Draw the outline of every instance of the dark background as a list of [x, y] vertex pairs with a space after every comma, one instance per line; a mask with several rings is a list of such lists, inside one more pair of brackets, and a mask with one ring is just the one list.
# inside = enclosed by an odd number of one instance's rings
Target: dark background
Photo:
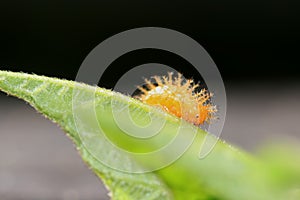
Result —
[[[298, 1], [268, 0], [260, 1], [256, 0], [239, 1], [235, 0], [225, 1], [155, 1], [105, 1], [101, 0], [73, 1], [47, 1], [32, 0], [28, 1], [2, 1], [0, 16], [1, 31], [0, 36], [0, 65], [2, 69], [40, 74], [65, 78], [74, 80], [78, 69], [86, 55], [103, 40], [122, 31], [138, 27], [155, 26], [173, 29], [181, 32], [191, 37], [197, 41], [207, 50], [218, 66], [225, 81], [240, 81], [249, 82], [253, 81], [284, 80], [298, 79], [300, 74], [299, 65], [299, 45], [300, 25], [299, 8], [300, 4]], [[145, 62], [150, 61], [149, 56], [156, 57], [155, 52], [144, 54], [144, 57], [136, 56], [136, 58], [145, 58]], [[162, 54], [159, 59], [164, 63], [173, 59]], [[126, 59], [126, 64], [135, 64], [135, 59], [130, 58]], [[124, 63], [116, 67], [115, 72], [118, 72]]]
[[[93, 48], [110, 36], [129, 29], [148, 26], [164, 27], [179, 31], [193, 38], [207, 50], [217, 65], [224, 79], [227, 95], [227, 115], [221, 139], [254, 153], [261, 145], [286, 140], [295, 142], [300, 140], [299, 126], [300, 122], [300, 72], [299, 67], [300, 5], [299, 1], [283, 0], [226, 0], [161, 1], [153, 0], [149, 1], [101, 0], [94, 1], [62, 0], [43, 1], [39, 0], [16, 1], [12, 0], [0, 2], [0, 70], [20, 71], [74, 80], [82, 61]], [[22, 101], [0, 93], [0, 200], [7, 200], [61, 200], [80, 200], [109, 199], [106, 189], [81, 160], [70, 141], [59, 128]], [[154, 61], [173, 66], [182, 66], [186, 71], [186, 63], [174, 56], [161, 51], [137, 51], [124, 56], [112, 64], [109, 73], [112, 78], [124, 72], [125, 67]], [[109, 87], [113, 84], [113, 79], [107, 78], [103, 84]]]

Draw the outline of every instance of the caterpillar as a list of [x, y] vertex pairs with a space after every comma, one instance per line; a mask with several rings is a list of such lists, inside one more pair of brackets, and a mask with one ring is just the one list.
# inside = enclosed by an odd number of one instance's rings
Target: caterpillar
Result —
[[199, 88], [199, 84], [194, 84], [193, 80], [191, 79], [184, 80], [181, 73], [178, 73], [177, 77], [173, 78], [173, 73], [169, 72], [167, 76], [154, 76], [152, 77], [157, 84], [152, 83], [149, 79], [145, 79], [145, 84], [146, 88], [139, 86], [138, 87], [141, 93], [141, 94], [135, 97], [148, 105], [157, 106], [169, 113], [174, 115], [196, 125], [201, 125], [205, 123], [210, 123], [211, 119], [215, 119], [215, 114], [217, 111], [216, 107], [211, 102], [211, 97], [214, 95], [205, 89], [201, 89], [199, 93], [195, 89]]

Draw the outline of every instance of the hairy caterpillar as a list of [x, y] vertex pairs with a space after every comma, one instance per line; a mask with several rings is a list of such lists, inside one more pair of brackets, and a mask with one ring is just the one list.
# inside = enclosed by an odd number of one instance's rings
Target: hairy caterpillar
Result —
[[205, 122], [210, 123], [211, 119], [215, 118], [214, 114], [217, 110], [215, 106], [211, 104], [210, 100], [213, 95], [205, 89], [201, 89], [200, 92], [196, 92], [196, 90], [199, 86], [199, 84], [194, 84], [193, 80], [189, 79], [184, 81], [182, 77], [182, 74], [178, 73], [178, 76], [173, 79], [173, 74], [168, 72], [168, 76], [154, 76], [153, 78], [157, 84], [153, 84], [149, 79], [145, 79], [147, 89], [139, 86], [138, 89], [143, 93], [136, 98], [149, 105], [158, 106], [164, 110], [193, 124], [198, 125], [204, 124]]

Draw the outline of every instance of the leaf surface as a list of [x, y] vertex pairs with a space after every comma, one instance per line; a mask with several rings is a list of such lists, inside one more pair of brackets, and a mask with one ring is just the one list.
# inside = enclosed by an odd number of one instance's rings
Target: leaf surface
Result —
[[[97, 174], [109, 189], [113, 199], [200, 199], [211, 200], [216, 199], [233, 200], [237, 199], [252, 200], [284, 199], [286, 192], [272, 182], [276, 175], [269, 171], [275, 166], [267, 164], [242, 151], [238, 150], [219, 140], [211, 153], [203, 159], [198, 158], [201, 145], [207, 133], [200, 129], [162, 111], [144, 104], [134, 99], [112, 91], [76, 82], [28, 74], [0, 71], [0, 90], [24, 100], [49, 119], [60, 125], [74, 143], [82, 158], [93, 171]], [[125, 131], [134, 132], [129, 125], [121, 130], [115, 120], [116, 116], [122, 121], [128, 121], [128, 115], [119, 108], [127, 108], [130, 112], [130, 119], [142, 127], [152, 122], [159, 124], [162, 120], [165, 124], [158, 134], [144, 141], [130, 136]], [[151, 152], [164, 147], [173, 139], [181, 127], [184, 133], [174, 145], [151, 160], [138, 156], [132, 156], [118, 150], [119, 148], [129, 152], [142, 153]], [[157, 170], [148, 170], [159, 166], [159, 162], [171, 161], [174, 155], [178, 156], [175, 162]], [[294, 176], [292, 188], [299, 180], [299, 172], [293, 165], [294, 172], [289, 176]], [[181, 151], [189, 142], [192, 137], [194, 139], [190, 147], [181, 155]], [[151, 171], [146, 173], [128, 173], [129, 171], [146, 171]], [[146, 129], [154, 131], [156, 126]], [[105, 134], [101, 136], [99, 126]], [[74, 106], [74, 97], [77, 101]], [[288, 181], [285, 186], [290, 186]], [[113, 146], [107, 141], [113, 142]]]

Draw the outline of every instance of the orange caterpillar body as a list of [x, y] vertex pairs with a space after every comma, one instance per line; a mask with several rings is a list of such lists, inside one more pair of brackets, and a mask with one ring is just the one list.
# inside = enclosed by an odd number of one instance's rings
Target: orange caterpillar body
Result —
[[173, 80], [172, 73], [168, 73], [168, 77], [164, 76], [163, 77], [155, 76], [153, 77], [157, 84], [157, 86], [150, 82], [149, 80], [145, 79], [146, 85], [148, 90], [142, 87], [138, 87], [142, 94], [138, 98], [143, 102], [147, 104], [161, 107], [164, 110], [193, 124], [198, 125], [204, 124], [205, 121], [209, 123], [212, 118], [214, 118], [213, 114], [216, 112], [216, 108], [210, 103], [210, 99], [213, 95], [206, 90], [201, 88], [200, 92], [195, 92], [195, 89], [199, 87], [198, 83], [194, 85], [192, 80], [183, 81], [182, 76], [179, 72], [177, 77]]

